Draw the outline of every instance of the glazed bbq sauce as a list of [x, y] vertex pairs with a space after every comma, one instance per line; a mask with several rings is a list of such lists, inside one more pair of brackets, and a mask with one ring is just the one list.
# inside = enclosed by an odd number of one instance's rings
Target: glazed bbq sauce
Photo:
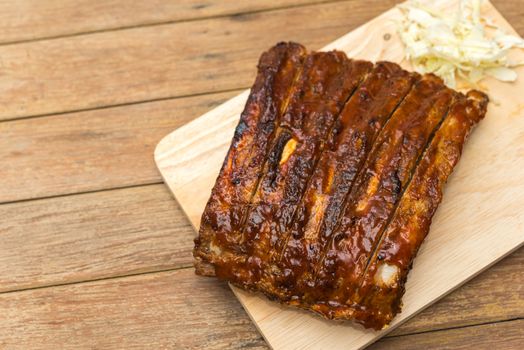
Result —
[[203, 214], [201, 221], [199, 238], [195, 240], [195, 256], [214, 261], [231, 258], [231, 254], [235, 254], [242, 251], [240, 244], [240, 226], [256, 189], [269, 148], [274, 138], [281, 118], [286, 109], [294, 83], [301, 69], [306, 53], [304, 46], [293, 43], [279, 43], [263, 54], [258, 62], [258, 74], [235, 131], [231, 145]]
[[414, 81], [421, 77], [403, 70], [396, 64], [388, 62], [379, 62], [347, 102], [337, 121], [331, 140], [323, 152], [304, 196], [297, 210], [289, 233], [278, 242], [276, 252], [271, 258], [271, 266], [266, 271], [264, 278], [272, 281], [279, 299], [298, 299], [304, 291], [302, 283], [311, 280], [315, 265], [326, 241], [329, 237], [339, 215], [343, 202], [370, 150], [376, 137], [393, 112], [412, 87]]
[[418, 166], [404, 194], [390, 223], [384, 233], [364, 274], [360, 285], [352, 299], [359, 303], [366, 315], [361, 321], [370, 327], [380, 329], [391, 321], [400, 310], [402, 297], [407, 276], [417, 252], [429, 230], [432, 218], [442, 198], [442, 190], [453, 169], [459, 160], [463, 146], [471, 130], [485, 115], [488, 100], [486, 95], [472, 90], [467, 96], [460, 95], [450, 108], [448, 115], [435, 135]]
[[291, 99], [276, 136], [275, 142], [265, 165], [264, 173], [252, 202], [243, 231], [243, 241], [247, 250], [247, 263], [233, 264], [222, 269], [217, 267], [217, 274], [226, 273], [231, 280], [249, 288], [254, 286], [260, 279], [269, 259], [269, 255], [281, 235], [285, 234], [315, 166], [326, 138], [345, 103], [372, 65], [367, 62], [349, 60], [341, 51], [311, 53], [306, 59], [295, 90]]
[[420, 156], [434, 131], [446, 115], [454, 94], [452, 90], [445, 88], [441, 80], [434, 75], [425, 75], [418, 81], [391, 118], [378, 137], [358, 179], [347, 200], [345, 209], [327, 245], [323, 259], [319, 263], [313, 286], [305, 296], [305, 302], [321, 300], [335, 306], [351, 304], [350, 296], [357, 286], [359, 280], [369, 260], [377, 239], [387, 224]]

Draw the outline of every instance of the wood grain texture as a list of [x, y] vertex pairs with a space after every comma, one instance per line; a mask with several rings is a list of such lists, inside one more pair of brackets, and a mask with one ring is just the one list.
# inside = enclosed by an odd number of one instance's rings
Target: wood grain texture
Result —
[[524, 247], [519, 250], [492, 267], [463, 286], [442, 299], [402, 325], [388, 335], [394, 336], [398, 335], [423, 332], [441, 329], [452, 328], [520, 318], [524, 318], [524, 268]]
[[[0, 255], [0, 292], [69, 283], [191, 266], [194, 231], [163, 185], [148, 186], [10, 204], [0, 205], [0, 216], [5, 219], [0, 222], [0, 245], [6, 253]], [[524, 252], [523, 248], [399, 328], [393, 334], [402, 334], [504, 320], [524, 316], [524, 286], [514, 281], [524, 281]]]
[[39, 39], [103, 30], [108, 30], [132, 26], [141, 26], [167, 22], [190, 20], [272, 9], [277, 8], [323, 2], [322, 0], [282, 0], [277, 2], [268, 0], [256, 1], [182, 0], [172, 1], [158, 0], [138, 1], [116, 0], [20, 0], [14, 1], [2, 0], [0, 4], [0, 31], [2, 35], [0, 43]]
[[311, 48], [317, 48], [343, 34], [393, 5], [395, 1], [373, 0], [367, 3], [350, 1], [316, 5], [191, 22], [178, 23], [85, 35], [54, 40], [39, 41], [14, 45], [0, 46], [2, 78], [0, 82], [0, 103], [3, 107], [0, 113], [0, 120], [27, 116], [47, 114], [170, 97], [221, 91], [249, 86], [256, 72], [255, 66], [260, 53], [279, 40], [293, 40], [301, 42]]
[[0, 206], [0, 248], [0, 292], [41, 286], [74, 282], [175, 268], [192, 265], [190, 249], [194, 235], [191, 227], [165, 187], [161, 185], [140, 187], [10, 204]]
[[428, 334], [420, 334], [390, 338], [386, 338], [369, 347], [369, 350], [387, 350], [392, 349], [415, 350], [423, 349], [456, 350], [466, 349], [489, 350], [495, 349], [516, 350], [520, 350], [524, 341], [524, 320], [520, 319], [518, 320], [482, 325], [471, 327], [447, 330]]
[[[109, 105], [244, 87], [251, 83], [258, 54], [279, 39], [296, 39], [315, 49], [393, 5], [396, 1], [354, 1], [204, 20], [195, 19], [295, 5], [295, 0], [243, 2], [229, 1], [93, 1], [0, 1], [0, 44], [130, 26], [187, 20], [191, 22], [141, 28], [15, 45], [0, 45], [0, 66], [3, 109], [0, 120]], [[197, 278], [191, 268], [94, 282], [0, 294], [0, 349], [101, 348], [193, 348], [226, 349], [247, 348], [264, 349], [268, 347], [229, 290], [216, 280]], [[0, 205], [0, 292], [179, 268], [190, 265], [193, 232], [183, 214], [161, 185]], [[63, 115], [0, 124], [0, 179], [0, 202], [158, 182], [159, 176], [151, 162], [152, 148], [159, 137], [232, 96], [232, 92]], [[395, 330], [392, 335], [429, 332], [383, 340], [382, 349], [418, 348], [460, 348], [463, 344], [482, 347], [485, 342], [491, 349], [510, 348], [516, 338], [499, 334], [514, 335], [515, 328], [498, 328], [500, 333], [487, 329], [475, 333], [477, 343], [464, 336], [471, 327], [460, 330], [436, 330], [523, 317], [523, 248]], [[519, 33], [524, 35], [524, 10], [521, 0], [492, 0]], [[298, 28], [285, 28], [287, 22]], [[184, 86], [176, 81], [182, 77]]]
[[59, 195], [134, 185], [160, 182], [161, 178], [156, 167], [152, 156], [155, 145], [167, 133], [238, 93], [232, 92], [154, 102], [33, 119], [21, 120], [0, 123], [0, 157], [6, 166], [0, 168], [0, 176], [3, 184], [0, 188], [0, 202]]
[[[130, 29], [14, 45], [0, 46], [0, 52], [2, 73], [0, 102], [3, 107], [0, 113], [0, 120], [78, 110], [125, 103], [207, 92], [213, 92], [246, 87], [251, 83], [255, 73], [254, 67], [259, 54], [278, 40], [294, 40], [316, 49], [377, 15], [400, 1], [394, 0], [381, 1], [373, 0], [365, 2], [348, 1], [304, 6], [267, 12]], [[501, 2], [510, 21], [524, 24], [524, 13], [514, 1]], [[524, 25], [516, 28], [524, 34]]]
[[521, 0], [508, 0], [510, 1], [502, 0], [491, 0], [491, 2], [498, 10], [509, 22], [516, 31], [520, 36], [524, 36], [524, 8]]
[[226, 285], [211, 279], [198, 278], [190, 268], [176, 271], [136, 276], [131, 277], [33, 290], [15, 293], [0, 294], [0, 312], [3, 316], [0, 322], [0, 348], [5, 349], [61, 349], [243, 349], [247, 348], [262, 349], [266, 347], [264, 342]]
[[[0, 255], [0, 292], [83, 281], [150, 271], [169, 269], [192, 265], [191, 251], [193, 244], [194, 232], [181, 211], [162, 185], [149, 186], [12, 204], [0, 206], [0, 214], [4, 219], [0, 224], [0, 244], [7, 253]], [[478, 323], [524, 316], [524, 289], [521, 284], [512, 282], [524, 280], [524, 271], [520, 268], [524, 262], [524, 248], [517, 252], [467, 285], [408, 323], [395, 333], [398, 334]]]
[[[420, 252], [407, 284], [403, 310], [388, 329], [375, 333], [347, 324], [336, 324], [301, 311], [283, 307], [262, 297], [232, 288], [267, 341], [274, 347], [286, 349], [325, 347], [338, 348], [359, 348], [383, 336], [404, 321], [491, 265], [524, 243], [521, 233], [524, 218], [518, 208], [522, 198], [515, 193], [521, 193], [522, 163], [519, 128], [524, 126], [523, 103], [519, 91], [524, 88], [523, 79], [509, 85], [489, 79], [483, 83], [488, 93], [498, 104], [491, 104], [486, 118], [476, 130], [467, 145], [462, 159], [446, 189], [446, 194], [425, 243]], [[155, 152], [156, 161], [166, 182], [195, 227], [199, 226], [200, 217], [227, 149], [241, 110], [247, 96], [245, 92], [169, 135], [160, 143]], [[349, 56], [373, 60], [403, 61], [403, 48], [396, 32], [395, 20], [400, 17], [399, 10], [393, 9], [327, 46], [326, 49], [343, 49]], [[500, 25], [511, 32], [511, 27], [490, 4], [486, 3], [483, 10]], [[455, 6], [454, 1], [442, 1], [439, 6], [446, 11]], [[524, 52], [515, 50], [515, 60], [524, 59]], [[503, 226], [504, 240], [499, 239]], [[385, 33], [392, 35], [386, 43]], [[519, 75], [524, 74], [524, 70], [519, 69]], [[280, 331], [284, 327], [288, 330], [284, 333]]]
[[[191, 268], [182, 270], [143, 275], [12, 293], [0, 294], [0, 312], [5, 316], [0, 324], [0, 347], [11, 349], [24, 349], [27, 344], [24, 340], [31, 339], [31, 349], [74, 348], [99, 348], [108, 349], [141, 348], [228, 349], [243, 349], [247, 348], [266, 349], [265, 343], [227, 286], [215, 279], [196, 276]], [[420, 349], [423, 344], [427, 349], [460, 348], [469, 349], [474, 344], [489, 344], [497, 348], [512, 349], [522, 335], [522, 323], [503, 322], [496, 324], [496, 328], [479, 326], [389, 338], [377, 343], [376, 349]], [[447, 327], [454, 327], [451, 322]]]
[[[199, 1], [189, 0], [175, 1], [153, 0], [147, 1], [103, 0], [49, 0], [45, 1], [35, 0], [22, 0], [14, 1], [2, 0], [0, 4], [0, 30], [2, 34], [0, 43], [7, 43], [30, 40], [71, 35], [96, 31], [105, 31], [133, 26], [142, 26], [168, 22], [194, 20], [211, 17], [270, 10], [284, 7], [305, 5], [314, 3], [335, 2], [328, 0], [235, 1], [203, 0]], [[497, 0], [495, 4], [502, 14], [512, 22], [520, 34], [524, 28], [524, 24], [515, 18], [524, 17], [524, 11], [519, 0], [511, 0], [507, 1]], [[359, 0], [353, 0], [355, 6], [359, 6]]]

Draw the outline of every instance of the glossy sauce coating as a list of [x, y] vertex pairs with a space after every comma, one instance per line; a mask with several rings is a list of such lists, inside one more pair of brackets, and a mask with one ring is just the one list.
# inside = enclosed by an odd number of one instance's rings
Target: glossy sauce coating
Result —
[[376, 65], [348, 102], [337, 121], [334, 137], [323, 152], [304, 196], [298, 208], [288, 234], [277, 246], [278, 254], [268, 275], [274, 278], [275, 291], [282, 297], [294, 298], [301, 295], [305, 290], [304, 281], [310, 280], [324, 245], [338, 219], [343, 202], [368, 154], [377, 135], [394, 110], [410, 89], [417, 75], [408, 73], [395, 64], [387, 62], [381, 62]]
[[[360, 285], [356, 290], [353, 298], [354, 302], [359, 304], [366, 312], [362, 321], [380, 329], [382, 324], [389, 323], [400, 310], [402, 297], [407, 276], [417, 252], [428, 232], [432, 218], [442, 198], [442, 191], [448, 177], [459, 160], [463, 146], [470, 131], [485, 115], [488, 100], [486, 96], [471, 92], [468, 97], [461, 95], [452, 106], [448, 116], [439, 129], [419, 165], [400, 203], [390, 224], [385, 232]], [[383, 277], [384, 265], [391, 273], [386, 281]]]
[[309, 55], [304, 62], [304, 66], [278, 131], [275, 143], [269, 154], [267, 163], [249, 211], [243, 232], [243, 241], [247, 248], [248, 262], [219, 268], [218, 272], [232, 276], [242, 276], [242, 283], [252, 285], [258, 282], [279, 237], [287, 233], [296, 208], [301, 199], [309, 178], [316, 165], [318, 157], [335, 121], [346, 102], [366, 73], [372, 66], [368, 63], [348, 60], [342, 52], [317, 52]]
[[407, 274], [420, 245], [429, 230], [431, 219], [442, 197], [442, 188], [458, 160], [467, 135], [486, 112], [487, 96], [474, 91], [465, 96], [446, 88], [440, 79], [432, 75], [421, 76], [406, 72], [393, 63], [381, 62], [375, 65], [365, 61], [351, 60], [338, 51], [306, 54], [302, 45], [282, 42], [264, 54], [259, 62], [259, 72], [203, 217], [194, 252], [196, 273], [222, 278], [246, 289], [257, 290], [280, 302], [314, 311], [328, 318], [353, 319], [370, 328], [381, 329], [399, 312]]
[[389, 221], [417, 162], [432, 134], [446, 114], [453, 96], [453, 91], [443, 87], [439, 79], [433, 76], [424, 76], [414, 87], [393, 115], [380, 134], [358, 180], [347, 201], [345, 211], [333, 235], [332, 241], [328, 243], [324, 258], [319, 267], [311, 297], [316, 300], [324, 296], [327, 301], [345, 304], [356, 286], [364, 270], [380, 234]]
[[303, 46], [293, 43], [280, 43], [262, 55], [258, 65], [258, 74], [239, 122], [236, 128], [232, 143], [202, 217], [199, 235], [195, 241], [194, 256], [198, 259], [205, 256], [208, 261], [223, 260], [223, 255], [213, 253], [219, 246], [221, 250], [231, 249], [234, 253], [243, 250], [238, 244], [240, 240], [240, 227], [261, 175], [262, 167], [266, 159], [267, 150], [275, 136], [276, 129], [285, 110], [292, 91], [292, 87], [301, 68], [307, 52]]

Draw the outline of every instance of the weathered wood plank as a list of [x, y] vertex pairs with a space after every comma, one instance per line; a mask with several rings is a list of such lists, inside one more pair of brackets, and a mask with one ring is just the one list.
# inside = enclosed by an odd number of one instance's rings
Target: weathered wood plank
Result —
[[158, 0], [138, 1], [116, 0], [19, 0], [15, 1], [0, 1], [0, 31], [2, 35], [0, 43], [12, 42], [68, 35], [133, 26], [141, 26], [167, 22], [189, 20], [272, 9], [314, 3], [325, 2], [325, 0], [286, 0], [274, 1], [268, 0], [256, 1], [182, 0], [172, 1]]
[[319, 48], [394, 5], [395, 0], [372, 0], [365, 2], [348, 1], [206, 20], [137, 28], [13, 45], [0, 46], [0, 56], [2, 60], [2, 72], [0, 102], [0, 120], [26, 116], [46, 114], [169, 97], [234, 89], [251, 85], [256, 69], [256, 62], [261, 52], [281, 40], [294, 40], [302, 42], [312, 49]]
[[0, 167], [0, 177], [2, 181], [0, 188], [0, 202], [81, 192], [156, 182], [160, 182], [161, 178], [153, 159], [153, 151], [159, 140], [169, 132], [238, 93], [232, 92], [162, 101], [33, 119], [22, 120], [0, 123], [0, 160], [5, 165]]
[[[21, 349], [28, 344], [23, 340], [30, 339], [33, 349], [65, 348], [102, 348], [106, 349], [137, 348], [155, 348], [214, 349], [267, 348], [264, 342], [227, 286], [215, 279], [195, 276], [192, 269], [172, 271], [114, 279], [13, 293], [0, 294], [0, 313], [5, 316], [0, 324], [0, 346], [11, 349]], [[380, 341], [373, 349], [468, 349], [473, 348], [488, 349], [488, 345], [493, 348], [515, 349], [522, 341], [522, 320], [389, 338]]]
[[504, 17], [508, 20], [516, 31], [522, 36], [524, 36], [524, 10], [521, 0], [512, 0], [508, 1], [502, 0], [490, 0]]
[[[159, 181], [158, 173], [153, 164], [151, 156], [153, 144], [170, 131], [236, 93], [231, 92], [217, 97], [203, 96], [188, 100], [184, 99], [152, 105], [129, 106], [86, 113], [75, 113], [49, 118], [49, 121], [29, 121], [12, 124], [0, 124], [0, 156], [9, 167], [1, 167], [0, 172], [4, 185], [0, 189], [0, 202], [124, 186], [149, 183]], [[15, 104], [19, 101], [14, 97], [9, 103]]]
[[[29, 340], [32, 348], [120, 348], [124, 347], [221, 348], [266, 348], [262, 340], [227, 288], [214, 280], [196, 280], [190, 269], [178, 271], [0, 295], [0, 311], [3, 316], [0, 326], [0, 348], [26, 348]], [[5, 205], [0, 206], [0, 250], [9, 252], [0, 254], [0, 285], [6, 290], [80, 281], [190, 265], [190, 247], [193, 233], [177, 207], [162, 186], [147, 187]], [[166, 106], [136, 105], [152, 114], [130, 111], [134, 106], [120, 107], [118, 115], [81, 113], [52, 117], [60, 128], [52, 130], [32, 119], [20, 129], [13, 148], [5, 141], [5, 123], [0, 124], [0, 153], [2, 157], [0, 196], [21, 191], [18, 187], [37, 177], [52, 174], [56, 179], [47, 178], [27, 192], [40, 194], [10, 197], [12, 200], [122, 186], [158, 180], [150, 155], [158, 137], [212, 107], [220, 98], [195, 97], [202, 105], [179, 108], [179, 102], [165, 101]], [[162, 50], [161, 42], [141, 55], [138, 41], [124, 46], [122, 67], [116, 62], [120, 46], [108, 44], [109, 40], [120, 40], [118, 36], [104, 37], [105, 33], [96, 35], [101, 41], [87, 39], [72, 41], [68, 39], [69, 56], [56, 54], [60, 45], [51, 45], [55, 40], [39, 43], [34, 50], [28, 44], [3, 47], [16, 55], [2, 58], [3, 73], [16, 79], [4, 82], [3, 89], [10, 97], [2, 101], [7, 109], [3, 118], [77, 109], [168, 96], [175, 81], [170, 75], [181, 76], [172, 65], [180, 58], [169, 51], [166, 56], [176, 56], [167, 72], [169, 77], [163, 82], [161, 68], [151, 69], [156, 76], [132, 81], [142, 68], [146, 73], [156, 61], [146, 57], [148, 64], [134, 65], [129, 62]], [[522, 249], [395, 331], [399, 334], [521, 317], [523, 299], [521, 283], [524, 254]], [[430, 341], [433, 333], [395, 338], [381, 348], [459, 347], [463, 343], [478, 347], [509, 348], [516, 339], [522, 342], [522, 335], [511, 328], [498, 331], [482, 328], [473, 340], [464, 333], [440, 332], [436, 341]], [[263, 48], [261, 44], [247, 53], [239, 46], [234, 50], [242, 58], [232, 63], [245, 68], [239, 70], [239, 86], [248, 86], [256, 59]], [[493, 1], [522, 34], [524, 30], [524, 10], [514, 1]], [[97, 53], [113, 59], [116, 72], [94, 55], [84, 62], [80, 55], [72, 55], [76, 45], [84, 54], [93, 40], [100, 44]], [[246, 25], [234, 27], [247, 33], [254, 43], [269, 31], [251, 32], [251, 16], [261, 18], [268, 26], [275, 25], [262, 14], [237, 17], [246, 21]], [[309, 44], [319, 47], [335, 37], [340, 21], [334, 21], [333, 37], [314, 39], [320, 29], [297, 35], [311, 36]], [[193, 76], [186, 74], [186, 78], [199, 80], [203, 71], [212, 74], [224, 65], [208, 58], [202, 59], [213, 66], [208, 70], [202, 69]], [[119, 160], [124, 159], [125, 175], [106, 169]], [[32, 168], [29, 163], [40, 161], [40, 149], [47, 147], [49, 159]], [[81, 87], [81, 82], [70, 82], [60, 74], [72, 72], [74, 78], [86, 80], [87, 88]], [[195, 91], [209, 91], [206, 86], [217, 82], [201, 81]], [[345, 13], [344, 33], [354, 27], [348, 25], [353, 15]], [[164, 29], [170, 26], [161, 26], [164, 40], [177, 31]], [[24, 64], [41, 67], [24, 74]], [[38, 145], [32, 145], [35, 126], [41, 131], [36, 137]], [[67, 149], [75, 154], [71, 161], [61, 152]], [[9, 163], [4, 156], [5, 146], [12, 152]], [[232, 77], [217, 77], [233, 86]], [[312, 22], [306, 16], [291, 21]], [[139, 38], [143, 40], [155, 36], [152, 32]], [[228, 23], [226, 19], [197, 22], [217, 22]], [[79, 94], [87, 91], [87, 103]], [[130, 89], [131, 99], [121, 92]], [[54, 143], [53, 138], [58, 134], [64, 136]], [[154, 115], [143, 123], [139, 118]], [[10, 183], [4, 181], [4, 174], [9, 174]], [[221, 44], [206, 41], [208, 47]], [[104, 69], [92, 73], [101, 63]], [[54, 56], [46, 57], [48, 47]], [[490, 337], [501, 343], [490, 343]], [[339, 7], [350, 12], [352, 7]], [[11, 160], [20, 156], [18, 164]], [[59, 67], [65, 61], [68, 68]]]
[[[492, 81], [485, 81], [491, 97], [500, 101], [499, 105], [491, 105], [486, 121], [477, 130], [469, 145], [473, 153], [466, 152], [447, 190], [450, 201], [445, 200], [434, 220], [432, 232], [419, 256], [407, 286], [408, 290], [403, 299], [406, 305], [394, 323], [399, 324], [441, 298], [524, 243], [521, 232], [522, 222], [519, 198], [511, 183], [517, 186], [524, 174], [515, 176], [515, 171], [524, 167], [514, 166], [519, 157], [502, 157], [519, 139], [517, 120], [524, 129], [522, 119], [507, 120], [509, 116], [518, 112], [519, 91], [524, 88], [524, 80], [520, 79], [516, 84], [503, 84]], [[235, 126], [235, 117], [241, 110], [247, 94], [242, 94], [219, 108], [167, 136], [155, 150], [155, 159], [167, 183], [195, 227], [199, 225], [200, 217], [221, 164]], [[257, 296], [235, 290], [236, 295], [271, 346], [278, 348], [315, 348], [320, 346], [356, 349], [386, 334], [387, 330], [379, 334], [327, 323], [302, 313], [279, 309], [277, 305]], [[384, 33], [395, 33], [395, 21], [402, 17], [398, 9], [393, 9], [340, 39], [328, 47], [341, 47], [359, 57], [371, 59], [401, 60], [403, 53], [402, 44], [395, 34], [389, 41], [384, 39]], [[487, 4], [485, 13], [507, 30], [512, 30], [494, 8]], [[503, 221], [506, 239], [500, 239], [500, 225]], [[497, 140], [485, 148], [487, 142], [478, 140]], [[524, 58], [523, 52], [518, 52], [520, 58]], [[504, 128], [512, 123], [514, 128]], [[505, 172], [500, 169], [514, 169]], [[507, 200], [514, 200], [509, 206]], [[354, 47], [358, 42], [360, 49]]]
[[524, 317], [524, 268], [524, 248], [522, 248], [495, 265], [460, 288], [422, 312], [392, 332], [390, 335], [398, 335], [477, 324]]
[[[191, 251], [195, 234], [184, 215], [163, 185], [140, 187], [0, 205], [0, 246], [3, 252], [0, 256], [0, 291], [9, 291], [83, 281], [190, 266], [192, 262]], [[398, 329], [394, 334], [402, 334], [524, 317], [524, 287], [515, 281], [524, 281], [524, 248], [522, 248]]]
[[191, 265], [191, 247], [195, 233], [176, 203], [163, 185], [140, 187], [10, 204], [0, 206], [0, 292], [26, 288], [96, 279], [115, 276], [168, 269]]
[[0, 349], [26, 349], [29, 344], [32, 349], [129, 349], [133, 348], [148, 349], [266, 349], [265, 343], [227, 286], [213, 279], [196, 277], [191, 268], [177, 271], [145, 275], [27, 291], [0, 295], [0, 313], [2, 317], [0, 324]]
[[524, 341], [524, 319], [517, 320], [448, 330], [389, 338], [385, 338], [370, 346], [368, 350], [388, 350], [392, 349], [415, 350], [423, 349], [456, 350], [465, 349], [488, 350], [496, 349], [515, 350], [520, 350]]
[[[369, 1], [348, 1], [307, 6], [266, 12], [116, 31], [14, 45], [1, 46], [2, 68], [0, 103], [3, 107], [0, 113], [0, 120], [35, 115], [47, 114], [206, 92], [220, 91], [250, 86], [255, 72], [255, 64], [261, 52], [280, 40], [293, 40], [301, 42], [311, 49], [316, 49], [344, 34], [394, 5], [398, 0], [373, 0]], [[495, 2], [520, 33], [524, 33], [524, 13], [516, 0]]]
[[[37, 120], [20, 121], [9, 123], [0, 123], [0, 157], [6, 166], [0, 167], [0, 175], [4, 186], [0, 186], [0, 202], [57, 195], [156, 182], [161, 181], [151, 156], [155, 144], [164, 135], [237, 93], [236, 91], [221, 94], [200, 96], [188, 99], [184, 98], [157, 102], [55, 116]], [[20, 97], [9, 100], [9, 104], [16, 105]], [[72, 95], [67, 98], [82, 98]], [[255, 58], [252, 63], [253, 72]]]

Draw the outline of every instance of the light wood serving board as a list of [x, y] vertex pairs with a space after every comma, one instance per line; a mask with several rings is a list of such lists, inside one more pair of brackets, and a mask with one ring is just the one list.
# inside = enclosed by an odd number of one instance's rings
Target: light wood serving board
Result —
[[[492, 80], [482, 81], [493, 102], [489, 106], [487, 117], [476, 129], [467, 143], [461, 160], [445, 189], [444, 199], [434, 218], [431, 230], [416, 259], [408, 280], [403, 309], [389, 328], [378, 332], [366, 330], [349, 322], [340, 323], [326, 320], [304, 311], [281, 306], [262, 297], [231, 287], [270, 346], [276, 349], [357, 349], [366, 346], [516, 249], [524, 243], [524, 66], [518, 69], [519, 77], [517, 83], [503, 83]], [[182, 127], [165, 137], [156, 148], [155, 159], [166, 183], [196, 229], [233, 135], [234, 130], [249, 92], [246, 91]], [[345, 51], [349, 57], [371, 60], [387, 60], [400, 63], [409, 70], [409, 64], [403, 61], [403, 47], [396, 33], [395, 20], [400, 18], [400, 11], [395, 7], [327, 46], [324, 50], [336, 49]], [[490, 3], [484, 2], [482, 13], [509, 32], [518, 35]], [[456, 2], [443, 0], [433, 5], [444, 9], [454, 9]], [[513, 54], [515, 59], [524, 60], [524, 53], [517, 49]]]

